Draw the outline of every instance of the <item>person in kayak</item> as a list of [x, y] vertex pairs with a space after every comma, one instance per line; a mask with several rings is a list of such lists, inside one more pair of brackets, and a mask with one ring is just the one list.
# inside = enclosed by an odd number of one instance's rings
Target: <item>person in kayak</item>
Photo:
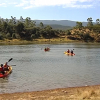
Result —
[[1, 72], [4, 76], [5, 73], [5, 71], [3, 65], [3, 64], [1, 64], [0, 69], [0, 74]]
[[51, 49], [48, 47], [47, 47], [43, 50], [48, 51]]
[[67, 53], [70, 53], [70, 50], [68, 48]]
[[5, 71], [9, 71], [8, 63], [6, 62], [3, 66], [3, 67]]
[[73, 54], [73, 50], [71, 50], [71, 54]]
[[47, 49], [48, 48], [45, 48], [45, 52]]

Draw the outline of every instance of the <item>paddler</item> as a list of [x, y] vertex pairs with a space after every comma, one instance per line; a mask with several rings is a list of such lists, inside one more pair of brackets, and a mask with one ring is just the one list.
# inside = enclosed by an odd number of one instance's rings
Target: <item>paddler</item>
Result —
[[8, 63], [6, 62], [3, 66], [3, 67], [5, 71], [9, 71]]
[[73, 50], [71, 50], [71, 54], [73, 54]]
[[3, 65], [3, 64], [1, 64], [0, 69], [0, 74], [1, 72], [4, 76], [5, 73], [5, 71]]
[[68, 48], [67, 53], [70, 53], [70, 50]]

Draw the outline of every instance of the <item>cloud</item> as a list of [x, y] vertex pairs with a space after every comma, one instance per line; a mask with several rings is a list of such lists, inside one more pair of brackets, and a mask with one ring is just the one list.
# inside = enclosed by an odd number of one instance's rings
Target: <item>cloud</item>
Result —
[[[92, 0], [31, 0], [28, 2], [29, 6], [31, 6], [32, 9], [32, 7], [36, 7], [49, 6], [56, 6], [69, 7], [77, 7], [75, 8], [84, 7], [82, 8], [92, 7], [92, 4], [90, 4], [94, 1]], [[88, 3], [84, 5], [83, 4], [83, 3]], [[27, 8], [28, 8], [28, 6], [24, 7]], [[91, 5], [91, 6], [90, 7], [90, 5]], [[31, 7], [29, 7], [29, 8], [30, 8]]]
[[88, 8], [93, 7], [100, 6], [99, 3], [100, 5], [100, 0], [15, 0], [17, 1], [13, 0], [9, 0], [9, 2], [6, 0], [0, 0], [0, 6], [4, 7], [5, 5], [5, 7], [10, 5], [11, 6], [12, 5], [16, 7], [22, 7], [24, 9], [29, 9], [35, 7], [51, 6], [60, 6], [65, 8], [66, 7], [81, 8]]
[[5, 7], [7, 6], [6, 3], [0, 3], [0, 6]]

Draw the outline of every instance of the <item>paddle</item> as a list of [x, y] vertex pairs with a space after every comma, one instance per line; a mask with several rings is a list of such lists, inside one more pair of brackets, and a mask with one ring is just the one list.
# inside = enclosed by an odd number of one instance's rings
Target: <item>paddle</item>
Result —
[[[11, 58], [7, 61], [9, 62], [14, 59], [12, 58]], [[13, 66], [17, 66], [15, 65], [10, 65]]]
[[14, 58], [11, 58], [7, 61], [9, 62]]
[[15, 65], [10, 65], [13, 66], [17, 66]]

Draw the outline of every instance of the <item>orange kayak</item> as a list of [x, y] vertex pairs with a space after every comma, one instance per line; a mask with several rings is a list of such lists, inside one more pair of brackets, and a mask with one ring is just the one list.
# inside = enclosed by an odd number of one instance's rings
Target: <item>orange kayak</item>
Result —
[[71, 56], [75, 55], [75, 53], [71, 54], [73, 53], [67, 53], [69, 52], [65, 51], [64, 54], [71, 55]]
[[0, 78], [3, 78], [8, 76], [12, 71], [12, 67], [10, 66], [9, 65], [9, 70], [5, 72], [5, 74], [0, 73]]

